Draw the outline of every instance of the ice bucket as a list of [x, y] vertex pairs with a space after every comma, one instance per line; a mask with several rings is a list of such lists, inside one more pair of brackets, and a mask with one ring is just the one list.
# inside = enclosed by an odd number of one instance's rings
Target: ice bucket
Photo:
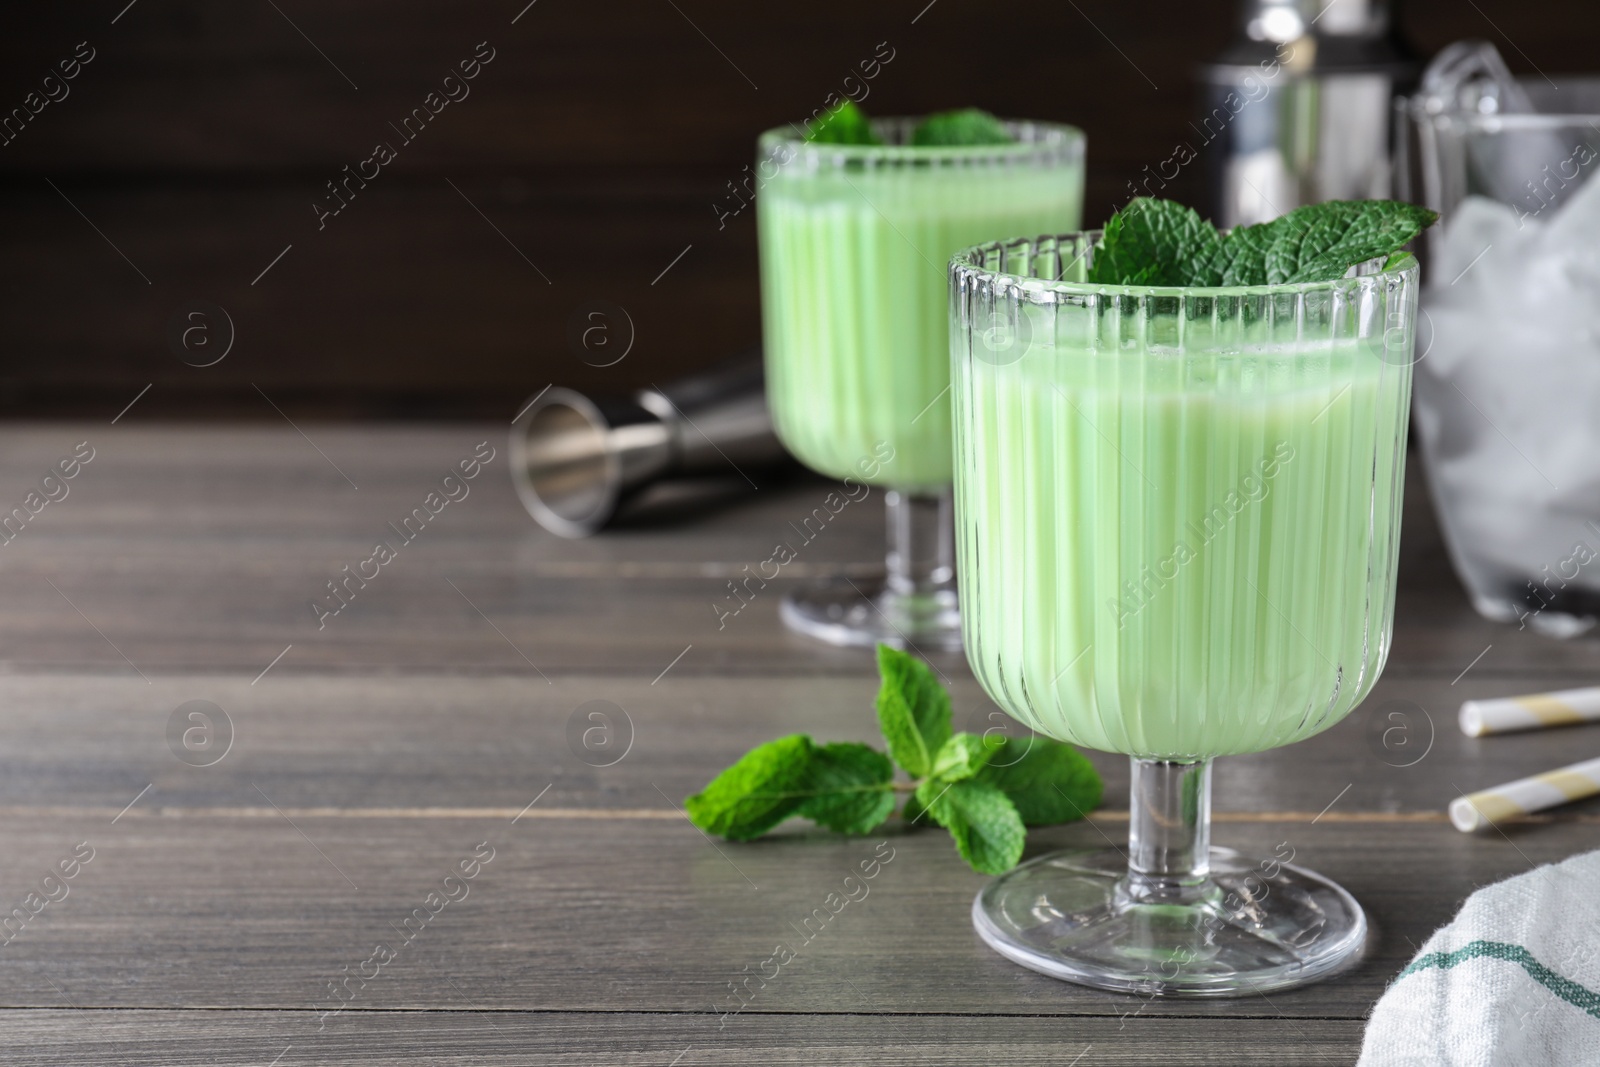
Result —
[[1592, 627], [1600, 615], [1600, 183], [1591, 179], [1600, 166], [1600, 77], [1511, 78], [1491, 46], [1465, 42], [1449, 47], [1429, 68], [1419, 93], [1403, 103], [1406, 137], [1398, 158], [1401, 195], [1442, 212], [1443, 220], [1426, 238], [1425, 279], [1414, 376], [1415, 419], [1426, 475], [1452, 561], [1476, 609], [1486, 617], [1555, 637], [1570, 637]]

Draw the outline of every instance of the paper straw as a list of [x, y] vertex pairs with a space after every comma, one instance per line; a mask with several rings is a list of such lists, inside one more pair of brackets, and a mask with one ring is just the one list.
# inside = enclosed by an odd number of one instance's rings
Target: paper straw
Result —
[[1590, 722], [1600, 722], [1600, 688], [1585, 688], [1557, 692], [1488, 700], [1469, 700], [1462, 704], [1459, 717], [1460, 729], [1469, 737]]
[[1449, 817], [1458, 830], [1469, 832], [1485, 828], [1516, 816], [1534, 813], [1600, 793], [1600, 757], [1458, 798], [1449, 804]]

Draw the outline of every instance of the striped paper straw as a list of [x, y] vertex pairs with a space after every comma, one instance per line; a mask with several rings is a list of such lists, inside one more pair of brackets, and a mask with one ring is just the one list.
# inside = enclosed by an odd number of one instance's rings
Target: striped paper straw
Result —
[[1458, 798], [1450, 803], [1448, 811], [1452, 823], [1464, 833], [1479, 830], [1513, 817], [1538, 812], [1600, 793], [1600, 757]]
[[1488, 700], [1469, 700], [1462, 704], [1459, 717], [1460, 727], [1466, 736], [1477, 737], [1492, 734], [1600, 721], [1600, 688], [1585, 688], [1557, 692]]

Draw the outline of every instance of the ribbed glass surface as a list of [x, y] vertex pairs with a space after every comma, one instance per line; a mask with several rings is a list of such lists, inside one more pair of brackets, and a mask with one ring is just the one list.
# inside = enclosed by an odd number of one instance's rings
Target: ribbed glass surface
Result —
[[863, 479], [862, 459], [894, 455], [868, 482], [913, 491], [935, 491], [951, 484], [951, 461], [946, 266], [952, 254], [974, 243], [1011, 233], [1055, 231], [1079, 226], [1083, 184], [1083, 135], [1071, 127], [1032, 123], [1008, 123], [1018, 143], [999, 146], [913, 148], [904, 144], [914, 122], [888, 119], [875, 126], [890, 144], [879, 146], [805, 144], [790, 130], [774, 130], [760, 138], [758, 214], [767, 389], [778, 436], [804, 463], [830, 477]]
[[1415, 309], [1416, 263], [1382, 273], [1375, 264], [1340, 282], [1244, 289], [1159, 289], [1082, 284], [1095, 233], [980, 246], [955, 257], [950, 274], [958, 554], [964, 641], [974, 673], [1000, 707], [1041, 733], [1092, 748], [1150, 758], [1181, 759], [1257, 751], [1291, 743], [1336, 723], [1368, 694], [1386, 660], [1391, 630]]

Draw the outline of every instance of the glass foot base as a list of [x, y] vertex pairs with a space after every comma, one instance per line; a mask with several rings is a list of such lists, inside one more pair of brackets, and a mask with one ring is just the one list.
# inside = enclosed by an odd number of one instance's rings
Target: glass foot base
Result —
[[1367, 922], [1360, 906], [1345, 890], [1317, 874], [1273, 859], [1246, 857], [1218, 847], [1209, 852], [1212, 882], [1193, 904], [1138, 903], [1129, 899], [1122, 884], [1129, 865], [1126, 856], [1112, 849], [1056, 852], [1028, 862], [992, 882], [975, 898], [972, 915], [978, 934], [996, 951], [1018, 964], [1063, 980], [1101, 989], [1153, 996], [1204, 997], [1243, 996], [1313, 983], [1357, 962], [1365, 945]]
[[784, 598], [780, 605], [780, 618], [789, 629], [838, 646], [873, 647], [880, 642], [898, 648], [911, 648], [917, 651], [958, 651], [962, 648], [956, 591], [950, 587], [926, 594], [904, 595], [889, 590], [882, 579], [848, 581], [839, 579], [812, 584]]

